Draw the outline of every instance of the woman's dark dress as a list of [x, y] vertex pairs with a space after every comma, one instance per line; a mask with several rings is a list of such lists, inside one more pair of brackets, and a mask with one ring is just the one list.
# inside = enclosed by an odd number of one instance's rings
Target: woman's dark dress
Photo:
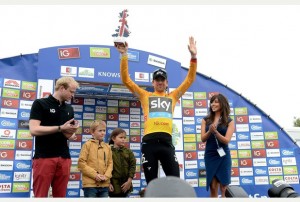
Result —
[[[223, 147], [224, 151], [226, 155], [222, 157], [220, 157], [218, 152], [217, 149], [218, 148], [214, 134], [211, 134], [206, 143], [205, 153], [204, 156], [206, 171], [206, 190], [208, 191], [213, 178], [214, 177], [216, 177], [219, 182], [223, 185], [229, 185], [231, 182], [231, 168], [232, 164], [231, 160], [230, 151], [228, 145], [224, 144], [219, 141], [218, 140], [219, 147]], [[228, 126], [218, 125], [217, 129], [218, 131], [221, 135], [225, 136], [227, 131]], [[206, 126], [205, 132], [206, 130], [206, 133], [209, 129], [210, 124]], [[229, 116], [228, 123], [229, 124], [232, 120]]]

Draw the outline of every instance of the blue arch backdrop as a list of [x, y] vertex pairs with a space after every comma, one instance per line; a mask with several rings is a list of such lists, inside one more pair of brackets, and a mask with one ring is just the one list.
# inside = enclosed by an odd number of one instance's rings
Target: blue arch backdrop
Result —
[[[0, 139], [0, 197], [32, 197], [32, 184], [31, 159], [34, 152], [34, 140], [31, 136], [28, 129], [28, 121], [31, 105], [34, 99], [46, 96], [53, 92], [55, 80], [62, 76], [73, 76], [81, 85], [71, 103], [74, 108], [76, 119], [80, 121], [81, 127], [77, 132], [78, 140], [69, 142], [72, 164], [70, 179], [68, 186], [67, 197], [82, 197], [80, 173], [77, 169], [77, 161], [82, 144], [90, 138], [89, 129], [90, 122], [95, 119], [102, 119], [107, 121], [107, 137], [114, 128], [121, 127], [127, 131], [128, 141], [127, 146], [133, 150], [137, 160], [136, 174], [133, 181], [134, 189], [132, 196], [137, 196], [140, 189], [146, 186], [141, 166], [140, 151], [140, 143], [143, 132], [143, 113], [137, 100], [122, 84], [120, 80], [119, 68], [120, 56], [112, 46], [92, 45], [73, 45], [40, 49], [38, 54], [29, 54], [0, 60], [0, 88], [1, 92]], [[265, 197], [273, 179], [282, 179], [292, 185], [299, 193], [299, 147], [295, 145], [286, 132], [263, 111], [239, 94], [221, 83], [198, 72], [196, 80], [187, 92], [182, 96], [175, 109], [173, 140], [180, 165], [181, 177], [194, 187], [198, 197], [206, 197], [210, 195], [206, 190], [204, 157], [205, 144], [200, 141], [200, 128], [202, 118], [207, 115], [210, 97], [216, 93], [221, 93], [227, 96], [230, 102], [232, 117], [235, 121], [236, 130], [230, 144], [232, 160], [232, 184], [242, 186], [251, 197]], [[168, 71], [169, 85], [170, 90], [180, 85], [187, 73], [187, 69], [181, 66], [179, 62], [156, 54], [134, 49], [129, 49], [129, 69], [131, 78], [141, 86], [151, 91], [152, 72], [157, 68], [164, 68]], [[160, 169], [160, 176], [164, 175]]]

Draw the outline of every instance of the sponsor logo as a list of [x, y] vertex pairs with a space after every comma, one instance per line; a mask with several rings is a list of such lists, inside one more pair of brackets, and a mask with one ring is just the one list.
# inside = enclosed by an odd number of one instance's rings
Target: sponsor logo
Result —
[[252, 177], [241, 177], [240, 181], [241, 183], [241, 185], [250, 185], [254, 184], [254, 178]]
[[0, 183], [0, 193], [11, 193], [11, 187], [12, 187], [11, 183]]
[[238, 149], [251, 149], [250, 141], [238, 141]]
[[19, 111], [18, 109], [18, 119], [23, 120], [28, 120], [30, 116], [30, 110], [24, 110], [20, 109]]
[[32, 106], [33, 102], [34, 101], [25, 100], [21, 100], [20, 103], [20, 109], [26, 109], [30, 110]]
[[254, 172], [256, 176], [257, 175], [267, 175], [268, 174], [268, 170], [267, 167], [263, 167], [261, 168], [255, 168]]
[[58, 49], [58, 53], [59, 59], [65, 59], [80, 58], [80, 54], [79, 49], [78, 47], [73, 47], [69, 48], [60, 48]]
[[234, 108], [235, 115], [238, 115], [236, 116], [241, 115], [248, 115], [248, 111], [247, 108]]
[[249, 115], [249, 123], [262, 123], [262, 119], [260, 115]]
[[253, 168], [239, 168], [240, 176], [253, 176]]
[[0, 160], [14, 160], [14, 150], [0, 150]]
[[266, 140], [266, 148], [279, 148], [279, 141], [277, 140]]
[[264, 140], [264, 136], [263, 132], [250, 132], [251, 140]]
[[18, 130], [17, 137], [17, 139], [33, 139], [33, 137], [31, 135], [29, 130]]
[[249, 124], [236, 124], [236, 132], [249, 132]]
[[271, 139], [278, 139], [278, 133], [276, 132], [266, 132], [264, 133], [265, 135], [265, 139], [268, 139], [266, 140]]
[[148, 64], [162, 68], [165, 68], [166, 66], [166, 61], [167, 63], [166, 59], [165, 59], [151, 55], [149, 55], [148, 58], [147, 64]]
[[13, 109], [1, 108], [1, 110], [0, 117], [13, 118], [17, 118], [18, 112], [18, 110], [17, 109]]
[[29, 121], [27, 120], [19, 120], [18, 123], [18, 128], [21, 129], [29, 129]]
[[195, 160], [191, 161], [185, 161], [185, 169], [197, 169], [197, 161]]
[[139, 60], [139, 52], [135, 51], [132, 51], [128, 50], [127, 52], [128, 56], [128, 60], [131, 61], [133, 61], [138, 62]]
[[83, 105], [84, 103], [84, 98], [74, 98], [71, 100], [71, 104], [79, 105]]
[[282, 162], [281, 164], [281, 158], [268, 158], [267, 162], [268, 164], [268, 166], [281, 166]]
[[[190, 170], [186, 169], [185, 172], [185, 177], [189, 179], [193, 179], [198, 178], [198, 170]], [[200, 172], [199, 170], [199, 174], [200, 176]], [[201, 174], [203, 174], [202, 172]], [[205, 173], [205, 170], [204, 171]], [[206, 176], [206, 173], [205, 174]]]
[[94, 47], [90, 47], [90, 57], [95, 58], [110, 58], [110, 48]]
[[194, 109], [184, 108], [183, 109], [183, 116], [189, 116], [194, 117], [195, 113], [194, 114]]
[[206, 143], [204, 142], [199, 142], [197, 143], [198, 149], [198, 150], [203, 151], [205, 150]]
[[252, 159], [239, 159], [239, 163], [240, 167], [252, 167], [253, 166]]
[[143, 72], [135, 72], [135, 81], [145, 82], [149, 82], [149, 73]]
[[63, 76], [67, 76], [76, 77], [77, 75], [77, 67], [73, 66], [61, 66], [60, 75]]
[[12, 88], [20, 89], [20, 88], [21, 81], [19, 80], [5, 79], [4, 78], [4, 82], [3, 87], [7, 87]]
[[260, 177], [256, 176], [254, 177], [255, 183], [255, 185], [268, 185], [269, 183], [269, 181], [268, 176], [258, 176]]
[[184, 152], [185, 161], [186, 160], [196, 160], [197, 158], [197, 152], [196, 151], [192, 152], [193, 151], [189, 152]]
[[250, 140], [250, 138], [249, 133], [237, 133], [236, 137], [237, 135], [237, 140]]
[[19, 106], [19, 100], [11, 99], [3, 98], [2, 101], [2, 107], [7, 108], [18, 108]]
[[281, 155], [284, 156], [294, 156], [294, 149], [284, 148], [282, 148], [281, 151]]
[[11, 98], [17, 98], [17, 100], [20, 96], [20, 90], [15, 89], [3, 88], [2, 97]]
[[231, 170], [231, 176], [234, 177], [235, 177], [239, 176], [239, 169], [235, 167], [234, 166]]
[[17, 120], [13, 119], [9, 119], [5, 118], [7, 119], [0, 118], [0, 124], [1, 128], [9, 128], [9, 129], [13, 128], [17, 128]]
[[32, 100], [32, 101], [36, 99], [36, 92], [34, 91], [28, 91], [22, 90], [20, 95], [20, 99], [28, 100]]
[[67, 187], [69, 189], [79, 189], [80, 185], [80, 181], [69, 181]]
[[81, 174], [79, 173], [70, 173], [69, 180], [70, 180], [74, 181], [75, 179], [75, 181], [80, 180], [81, 176]]
[[12, 140], [0, 139], [0, 149], [14, 149], [15, 147], [15, 140]]
[[107, 114], [107, 120], [117, 121], [118, 119], [118, 114]]
[[253, 165], [256, 166], [267, 166], [267, 162], [266, 158], [253, 158]]
[[31, 170], [31, 161], [15, 161], [14, 164], [14, 169], [17, 170]]
[[184, 133], [195, 133], [195, 128], [191, 126], [185, 126], [184, 129]]
[[280, 157], [280, 150], [278, 149], [266, 149], [267, 157]]
[[194, 104], [195, 108], [207, 108], [207, 101], [205, 100], [194, 100]]
[[255, 123], [257, 124], [249, 124], [250, 126], [250, 131], [262, 131], [263, 129], [262, 124], [261, 124]]
[[298, 173], [298, 171], [297, 166], [285, 166], [284, 165], [283, 170], [284, 175], [297, 175]]
[[282, 160], [282, 165], [296, 165], [296, 158], [294, 157], [283, 157]]
[[265, 148], [265, 146], [264, 141], [252, 141], [251, 143], [252, 149], [261, 149]]
[[36, 91], [37, 87], [37, 83], [35, 82], [22, 81], [22, 89], [27, 90]]
[[20, 150], [16, 150], [15, 157], [16, 160], [31, 160], [32, 158], [32, 151], [26, 151]]
[[268, 171], [269, 175], [282, 175], [283, 173], [282, 167], [268, 167]]
[[130, 136], [130, 142], [136, 143], [141, 142], [141, 136]]
[[194, 99], [197, 99], [206, 100], [207, 96], [206, 97], [206, 92], [194, 92]]
[[236, 116], [236, 123], [238, 124], [242, 124], [249, 123], [249, 121], [248, 116]]
[[17, 181], [30, 181], [30, 172], [14, 172], [14, 179], [12, 180]]
[[266, 151], [263, 149], [258, 149], [256, 150], [252, 150], [252, 154], [253, 158], [259, 158], [266, 157]]
[[79, 66], [78, 73], [78, 77], [87, 78], [93, 78], [95, 77], [94, 68], [80, 67]]
[[13, 183], [12, 193], [13, 191], [13, 193], [24, 192], [29, 192], [30, 190], [30, 185], [28, 181], [28, 183], [24, 182], [20, 183]]
[[16, 149], [23, 150], [31, 150], [33, 146], [33, 142], [30, 140], [17, 140], [16, 143]]

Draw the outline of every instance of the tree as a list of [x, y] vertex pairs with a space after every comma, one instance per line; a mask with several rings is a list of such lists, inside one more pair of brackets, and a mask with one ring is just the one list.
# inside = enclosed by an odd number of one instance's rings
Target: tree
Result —
[[294, 122], [294, 127], [300, 127], [300, 118], [294, 117], [294, 121], [293, 124]]

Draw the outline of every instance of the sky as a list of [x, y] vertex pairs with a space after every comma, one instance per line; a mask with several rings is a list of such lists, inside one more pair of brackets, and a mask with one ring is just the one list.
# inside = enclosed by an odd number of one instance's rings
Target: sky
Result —
[[189, 36], [193, 36], [197, 42], [198, 56], [198, 71], [226, 85], [241, 94], [265, 112], [282, 127], [286, 129], [293, 126], [294, 117], [300, 117], [299, 69], [300, 65], [300, 5], [208, 5], [204, 4], [198, 5], [70, 5], [2, 5], [0, 7], [0, 59], [11, 57], [21, 54], [37, 53], [41, 48], [66, 45], [113, 45], [113, 39], [112, 35], [119, 24], [117, 15], [124, 9], [128, 9], [128, 23], [131, 33], [127, 40], [130, 48], [151, 52], [180, 62], [184, 67], [188, 67], [190, 58], [187, 46]]

